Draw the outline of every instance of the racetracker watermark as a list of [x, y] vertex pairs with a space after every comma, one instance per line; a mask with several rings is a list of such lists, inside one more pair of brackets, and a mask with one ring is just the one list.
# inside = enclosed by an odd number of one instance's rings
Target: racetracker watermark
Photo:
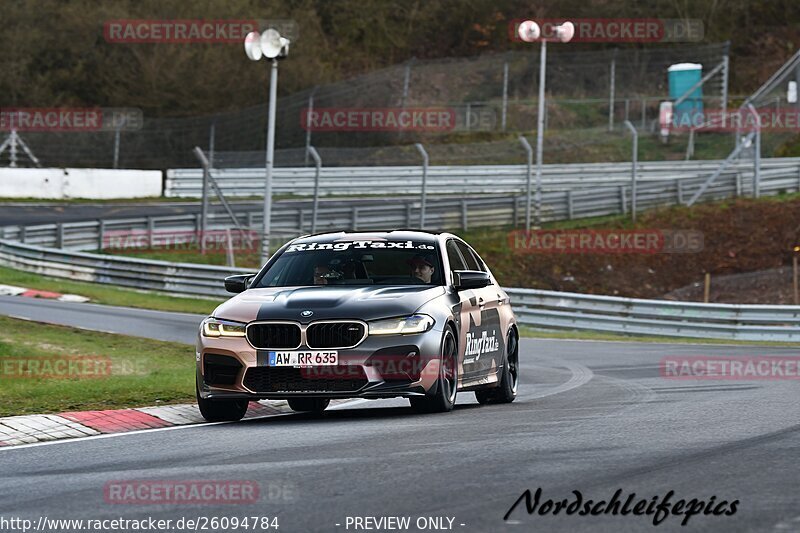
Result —
[[[555, 28], [568, 20], [575, 25], [575, 33], [570, 42], [641, 42], [645, 43], [668, 42], [698, 42], [704, 39], [704, 26], [702, 21], [698, 19], [667, 19], [653, 18], [631, 19], [616, 18], [612, 19], [588, 18], [584, 19], [535, 19], [541, 29], [541, 38], [545, 40], [556, 40]], [[527, 19], [514, 19], [509, 24], [508, 30], [510, 40], [517, 42], [523, 42], [518, 33], [519, 25]]]
[[262, 28], [274, 28], [282, 35], [292, 40], [297, 40], [297, 23], [292, 20], [222, 19], [214, 20], [192, 19], [117, 19], [105, 21], [103, 31], [105, 40], [110, 43], [166, 43], [179, 44], [202, 43], [229, 43], [242, 44], [247, 34]]
[[5, 379], [75, 379], [106, 378], [112, 374], [112, 360], [106, 356], [74, 355], [53, 355], [49, 356], [7, 357], [0, 360], [0, 378]]
[[692, 230], [584, 230], [514, 230], [508, 234], [509, 245], [515, 253], [600, 254], [646, 254], [669, 253], [694, 253], [702, 251], [704, 243], [703, 232]]
[[110, 504], [149, 505], [188, 505], [205, 504], [209, 505], [226, 504], [250, 504], [258, 502], [261, 495], [259, 482], [248, 480], [148, 480], [135, 481], [119, 480], [107, 482], [104, 486], [104, 500]]
[[143, 125], [143, 115], [141, 110], [137, 108], [0, 108], [0, 131], [36, 132], [41, 131], [72, 132], [123, 131], [135, 131], [141, 129]]
[[457, 114], [455, 108], [317, 108], [313, 109], [305, 108], [300, 111], [300, 123], [302, 128], [307, 131], [347, 131], [351, 132], [400, 131], [435, 132], [448, 132], [454, 130], [457, 124]]
[[800, 110], [796, 109], [757, 108], [755, 113], [746, 108], [722, 110], [707, 110], [703, 112], [689, 112], [675, 113], [666, 108], [662, 110], [660, 119], [661, 127], [674, 132], [687, 132], [692, 130], [704, 132], [725, 132], [752, 131], [756, 130], [778, 132], [795, 132], [800, 131]]
[[702, 356], [669, 356], [661, 359], [659, 366], [660, 377], [670, 379], [711, 380], [800, 380], [800, 357], [772, 356], [716, 357]]
[[254, 230], [217, 230], [193, 231], [161, 230], [157, 231], [141, 230], [111, 230], [104, 232], [102, 242], [103, 250], [119, 253], [135, 253], [144, 249], [167, 251], [179, 253], [194, 253], [201, 249], [211, 253], [218, 252], [225, 252], [229, 250], [240, 252], [255, 252], [259, 249], [260, 235]]

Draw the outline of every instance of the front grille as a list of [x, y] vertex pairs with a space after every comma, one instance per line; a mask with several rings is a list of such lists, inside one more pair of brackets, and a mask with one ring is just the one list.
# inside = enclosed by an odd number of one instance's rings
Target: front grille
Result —
[[247, 327], [247, 338], [254, 347], [259, 348], [293, 349], [299, 347], [300, 343], [301, 333], [299, 326], [297, 324], [277, 323], [256, 323]]
[[242, 365], [236, 358], [218, 354], [205, 353], [204, 358], [204, 371], [203, 376], [204, 382], [208, 385], [234, 385]]
[[288, 367], [253, 367], [247, 370], [244, 380], [244, 386], [256, 393], [293, 392], [352, 392], [357, 391], [366, 385], [368, 381], [364, 372], [360, 367], [327, 367], [326, 371], [311, 369]]
[[365, 328], [364, 324], [357, 322], [333, 322], [329, 323], [314, 323], [308, 326], [306, 333], [306, 344], [311, 348], [323, 349], [330, 348], [343, 348], [352, 347], [358, 344], [364, 336], [365, 332]]

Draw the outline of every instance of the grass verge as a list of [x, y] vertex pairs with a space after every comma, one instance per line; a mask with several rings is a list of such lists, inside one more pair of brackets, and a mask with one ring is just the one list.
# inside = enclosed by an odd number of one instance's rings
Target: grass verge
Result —
[[[0, 317], [0, 416], [49, 413], [79, 410], [115, 409], [194, 401], [194, 377], [193, 348], [182, 344], [89, 331], [67, 327], [43, 324], [4, 317]], [[110, 373], [93, 371], [89, 376], [75, 377], [76, 372], [45, 376], [38, 374], [23, 378], [25, 368], [38, 363], [42, 369], [47, 361], [53, 362], [73, 356], [86, 356], [91, 361], [110, 362]]]

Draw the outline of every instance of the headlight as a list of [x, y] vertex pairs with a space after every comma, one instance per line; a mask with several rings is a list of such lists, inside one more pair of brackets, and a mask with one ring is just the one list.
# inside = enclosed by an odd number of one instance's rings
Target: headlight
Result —
[[418, 314], [409, 316], [369, 322], [369, 335], [382, 335], [405, 334], [421, 333], [430, 329], [435, 323], [434, 319], [428, 315]]
[[202, 322], [202, 331], [204, 336], [209, 337], [245, 337], [245, 324], [236, 322], [212, 318], [208, 318]]

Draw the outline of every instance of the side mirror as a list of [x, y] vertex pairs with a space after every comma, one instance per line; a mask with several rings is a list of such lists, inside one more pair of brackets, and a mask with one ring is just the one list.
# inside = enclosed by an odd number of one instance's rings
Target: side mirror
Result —
[[253, 277], [252, 275], [235, 275], [224, 278], [224, 285], [227, 292], [234, 293], [240, 293], [244, 291], [248, 288], [249, 284]]
[[482, 288], [487, 286], [491, 283], [491, 279], [488, 273], [480, 271], [466, 270], [453, 271], [453, 285], [456, 291]]

